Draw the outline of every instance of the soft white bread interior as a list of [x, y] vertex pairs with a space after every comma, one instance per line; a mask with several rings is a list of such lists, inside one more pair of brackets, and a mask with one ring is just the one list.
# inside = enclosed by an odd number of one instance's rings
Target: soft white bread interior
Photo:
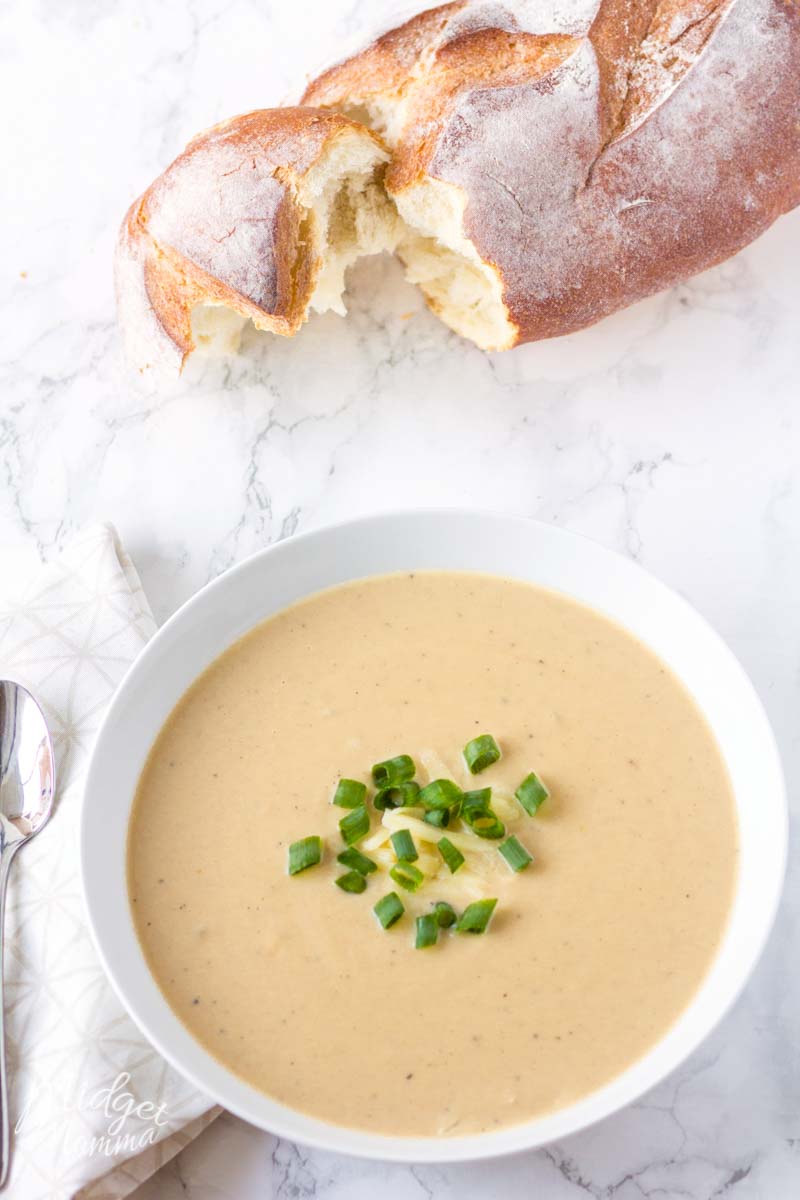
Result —
[[[505, 349], [514, 344], [517, 332], [503, 300], [502, 279], [497, 269], [483, 259], [465, 231], [464, 217], [468, 196], [462, 187], [421, 173], [410, 185], [391, 196], [403, 224], [394, 249], [403, 263], [408, 281], [419, 286], [432, 310], [453, 330], [486, 350]], [[389, 91], [384, 95], [346, 96], [332, 106], [343, 115], [371, 129], [381, 137], [393, 155], [397, 152], [409, 114], [409, 106], [403, 92]]]
[[510, 322], [504, 301], [501, 278], [493, 266], [482, 260], [474, 244], [466, 235], [464, 229], [464, 212], [467, 198], [462, 188], [432, 178], [421, 181], [393, 197], [397, 210], [403, 220], [404, 232], [397, 245], [397, 252], [404, 265], [407, 279], [420, 287], [433, 311], [453, 330], [486, 350], [505, 349], [513, 344], [517, 328]]
[[385, 192], [382, 181], [385, 155], [376, 153], [376, 147], [360, 138], [348, 136], [339, 138], [331, 148], [307, 174], [298, 189], [298, 200], [307, 212], [314, 231], [320, 264], [309, 307], [317, 312], [333, 311], [341, 315], [347, 314], [343, 298], [346, 270], [360, 257], [393, 251], [401, 237], [402, 225], [394, 205]]
[[[358, 256], [394, 250], [403, 263], [407, 280], [420, 287], [433, 311], [456, 332], [488, 350], [503, 349], [513, 344], [516, 332], [502, 298], [502, 283], [498, 271], [483, 261], [464, 229], [464, 212], [468, 197], [461, 187], [430, 177], [422, 178], [389, 200], [395, 218], [388, 221], [384, 210], [387, 200], [382, 178], [372, 185], [369, 209], [376, 208], [378, 237], [362, 218], [360, 245], [344, 265], [349, 266]], [[391, 152], [395, 150], [407, 115], [401, 98], [374, 99], [344, 103], [337, 111], [379, 134]], [[340, 256], [334, 244], [329, 252], [336, 262]], [[362, 199], [357, 210], [363, 215], [366, 203]], [[328, 306], [344, 314], [344, 307]]]

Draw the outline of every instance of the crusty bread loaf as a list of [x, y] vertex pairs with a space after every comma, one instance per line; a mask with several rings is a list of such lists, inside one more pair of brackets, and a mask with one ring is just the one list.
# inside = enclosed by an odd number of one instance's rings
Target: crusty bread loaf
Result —
[[[385, 184], [406, 223], [432, 240], [399, 247], [410, 277], [420, 283], [435, 311], [453, 328], [489, 348], [568, 333], [722, 260], [740, 249], [800, 200], [800, 5], [791, 0], [458, 0], [415, 17], [309, 85], [302, 102], [338, 110], [377, 129], [393, 152]], [[464, 294], [459, 258], [467, 264], [472, 282], [483, 268], [482, 295]]]
[[300, 108], [264, 110], [230, 120], [200, 135], [131, 208], [122, 227], [117, 256], [118, 302], [129, 352], [140, 369], [162, 362], [179, 367], [195, 348], [234, 351], [247, 318], [258, 328], [291, 337], [313, 309], [341, 311], [345, 269], [357, 256], [394, 249], [432, 307], [450, 327], [487, 349], [568, 333], [724, 259], [745, 245], [800, 200], [800, 0], [455, 0], [411, 19], [309, 84]]
[[223, 123], [198, 136], [131, 207], [120, 230], [115, 267], [118, 307], [130, 362], [141, 371], [160, 366], [180, 369], [188, 355], [198, 347], [216, 352], [236, 352], [242, 327], [249, 318], [257, 328], [286, 336], [294, 335], [311, 309], [341, 311], [345, 269], [357, 255], [394, 247], [396, 215], [379, 182], [389, 156], [376, 136], [338, 114], [304, 107], [257, 111]]

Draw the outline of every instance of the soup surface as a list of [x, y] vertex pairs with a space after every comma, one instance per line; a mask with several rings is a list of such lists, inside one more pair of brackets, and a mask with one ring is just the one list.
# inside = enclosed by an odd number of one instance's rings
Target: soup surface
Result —
[[[737, 868], [737, 831], [731, 787], [713, 737], [685, 688], [649, 650], [605, 617], [556, 593], [499, 578], [467, 573], [425, 572], [372, 578], [317, 594], [263, 623], [219, 657], [180, 700], [155, 743], [140, 780], [129, 831], [129, 887], [136, 928], [150, 968], [174, 1011], [208, 1051], [251, 1084], [311, 1116], [375, 1132], [430, 1136], [492, 1130], [567, 1105], [610, 1080], [650, 1048], [689, 1002], [709, 965], [725, 926]], [[437, 754], [457, 782], [509, 794], [534, 769], [552, 792], [534, 818], [520, 812], [509, 827], [535, 856], [530, 868], [513, 875], [498, 854], [482, 855], [479, 873], [431, 878], [414, 897], [400, 891], [407, 913], [383, 932], [371, 910], [381, 895], [398, 888], [383, 870], [369, 876], [365, 894], [349, 896], [335, 887], [341, 809], [329, 803], [339, 776], [369, 781], [369, 765], [403, 752], [416, 758], [423, 782], [438, 771]], [[414, 917], [440, 898], [462, 906], [478, 894], [499, 898], [495, 916], [482, 937], [447, 932], [428, 950], [414, 950]], [[498, 738], [504, 757], [473, 780], [459, 753], [470, 738], [488, 731]], [[289, 843], [314, 833], [326, 839], [323, 863], [292, 878], [285, 871]], [[372, 812], [373, 841], [382, 815]]]

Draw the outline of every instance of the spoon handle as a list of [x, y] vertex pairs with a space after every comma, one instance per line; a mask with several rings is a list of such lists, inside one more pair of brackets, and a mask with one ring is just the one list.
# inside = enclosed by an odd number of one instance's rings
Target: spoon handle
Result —
[[10, 1162], [10, 1129], [4, 1017], [4, 942], [6, 890], [11, 862], [17, 849], [21, 842], [2, 845], [0, 849], [0, 1190], [4, 1189], [7, 1182]]

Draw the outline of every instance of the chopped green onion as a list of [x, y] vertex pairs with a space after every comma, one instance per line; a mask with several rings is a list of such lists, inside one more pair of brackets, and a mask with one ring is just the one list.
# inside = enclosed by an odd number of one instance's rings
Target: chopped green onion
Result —
[[480, 815], [490, 811], [492, 791], [489, 787], [465, 792], [462, 797], [460, 815], [468, 824], [471, 814]]
[[514, 794], [529, 816], [534, 816], [543, 802], [550, 794], [547, 788], [535, 773], [531, 772], [522, 782]]
[[443, 837], [437, 844], [439, 850], [444, 860], [450, 871], [454, 874], [462, 866], [465, 861], [465, 857], [456, 846], [451, 843], [447, 837]]
[[419, 858], [411, 833], [407, 830], [401, 830], [392, 834], [390, 839], [397, 859], [412, 862]]
[[395, 787], [400, 796], [401, 802], [397, 807], [411, 807], [417, 804], [420, 791], [420, 784], [412, 780], [403, 782]]
[[318, 836], [310, 836], [293, 843], [289, 846], [288, 857], [288, 873], [291, 877], [319, 863], [322, 856], [322, 839]]
[[501, 759], [501, 751], [494, 737], [488, 733], [477, 737], [468, 742], [463, 751], [463, 755], [469, 770], [473, 774], [478, 774]]
[[486, 788], [463, 793], [460, 816], [478, 837], [495, 839], [505, 836], [505, 826], [491, 809], [490, 805], [491, 797], [491, 788]]
[[377, 870], [377, 866], [374, 861], [367, 857], [354, 847], [352, 847], [340, 853], [337, 857], [337, 862], [365, 876]]
[[339, 821], [339, 827], [344, 841], [347, 846], [352, 845], [360, 840], [369, 832], [370, 824], [370, 818], [365, 806], [361, 805], [351, 811]]
[[405, 910], [402, 902], [396, 892], [390, 892], [379, 900], [372, 909], [384, 930], [389, 929], [401, 917]]
[[416, 804], [420, 789], [419, 784], [414, 781], [407, 781], [379, 789], [374, 798], [374, 807], [379, 811], [412, 806]]
[[362, 782], [350, 779], [342, 778], [338, 783], [332, 801], [334, 805], [349, 809], [353, 809], [365, 803], [366, 797], [366, 785]]
[[390, 875], [401, 887], [410, 892], [416, 892], [424, 880], [424, 874], [412, 863], [400, 859], [390, 870]]
[[352, 870], [338, 877], [335, 881], [336, 885], [342, 890], [348, 893], [363, 893], [367, 886], [367, 882], [363, 874], [356, 870]]
[[425, 914], [416, 918], [416, 929], [415, 948], [420, 949], [429, 947], [435, 944], [437, 940], [439, 927], [436, 917], [432, 914]]
[[403, 754], [373, 765], [371, 772], [373, 780], [379, 788], [385, 788], [413, 779], [416, 769], [413, 759], [407, 755]]
[[473, 832], [478, 836], [485, 839], [499, 839], [505, 836], [506, 829], [502, 821], [493, 813], [489, 813], [478, 817], [469, 825]]
[[532, 856], [517, 838], [513, 835], [498, 847], [497, 849], [513, 872], [518, 872], [526, 868], [533, 860]]
[[449, 825], [450, 819], [450, 811], [446, 809], [431, 809], [423, 814], [423, 821], [437, 828], [445, 828]]
[[462, 933], [481, 934], [486, 930], [497, 903], [496, 897], [491, 899], [483, 899], [469, 904], [462, 914], [456, 925], [456, 931]]
[[442, 901], [435, 902], [433, 914], [440, 928], [448, 928], [455, 924], [457, 917], [456, 912], [449, 903]]
[[421, 789], [417, 800], [427, 809], [432, 810], [452, 809], [461, 799], [462, 791], [453, 781], [445, 779], [438, 779], [431, 782]]

